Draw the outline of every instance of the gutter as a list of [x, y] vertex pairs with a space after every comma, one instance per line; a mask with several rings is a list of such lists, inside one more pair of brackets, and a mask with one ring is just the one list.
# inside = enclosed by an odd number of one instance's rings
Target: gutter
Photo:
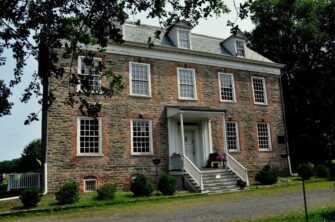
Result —
[[298, 174], [293, 173], [292, 170], [290, 157], [289, 148], [289, 144], [287, 127], [286, 114], [284, 100], [283, 92], [282, 79], [283, 75], [284, 77], [284, 73], [282, 72], [279, 78], [280, 86], [281, 96], [282, 104], [283, 116], [284, 120], [285, 134], [285, 138], [286, 148], [287, 158], [289, 170], [290, 176], [295, 176]]

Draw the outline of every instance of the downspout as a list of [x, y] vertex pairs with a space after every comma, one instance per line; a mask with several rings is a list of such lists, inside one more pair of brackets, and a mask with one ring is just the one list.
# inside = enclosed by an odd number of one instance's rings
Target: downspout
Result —
[[290, 176], [294, 176], [297, 175], [293, 173], [292, 170], [290, 157], [289, 148], [287, 125], [286, 116], [285, 106], [284, 102], [283, 89], [282, 82], [282, 78], [284, 75], [284, 74], [281, 70], [281, 74], [279, 80], [280, 84], [281, 98], [282, 102], [283, 118], [284, 120], [285, 136], [286, 150], [287, 154], [287, 158], [289, 170]]
[[48, 104], [49, 82], [49, 50], [47, 46], [44, 41], [42, 39], [39, 45], [38, 70], [39, 77], [41, 78], [43, 88], [42, 101], [42, 109], [41, 136], [42, 156], [43, 170], [42, 174], [43, 190], [43, 195], [47, 194], [48, 190], [47, 179], [48, 179], [47, 170], [47, 158], [48, 136], [48, 131], [47, 133], [48, 127]]

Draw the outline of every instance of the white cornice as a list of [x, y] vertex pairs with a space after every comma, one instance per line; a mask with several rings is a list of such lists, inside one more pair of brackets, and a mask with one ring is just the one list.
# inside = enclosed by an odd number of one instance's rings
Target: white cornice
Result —
[[[133, 56], [142, 57], [156, 59], [189, 63], [229, 68], [247, 71], [258, 72], [277, 75], [280, 75], [281, 73], [280, 69], [284, 67], [284, 65], [276, 63], [271, 63], [259, 61], [252, 60], [243, 58], [238, 58], [230, 56], [222, 55], [218, 55], [210, 53], [199, 52], [191, 50], [177, 49], [170, 47], [156, 46], [149, 48], [147, 44], [135, 43], [127, 42], [121, 45], [109, 44], [104, 52], [115, 54]], [[82, 45], [82, 48], [93, 51], [98, 51], [98, 46], [86, 46]]]

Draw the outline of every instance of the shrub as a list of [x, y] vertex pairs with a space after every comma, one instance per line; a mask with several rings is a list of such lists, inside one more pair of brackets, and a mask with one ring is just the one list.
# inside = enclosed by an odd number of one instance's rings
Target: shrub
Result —
[[103, 186], [98, 189], [97, 190], [97, 199], [102, 200], [112, 200], [114, 198], [116, 190], [116, 184], [104, 184]]
[[277, 182], [278, 178], [277, 174], [273, 168], [272, 169], [271, 165], [267, 164], [267, 165], [263, 167], [263, 169], [256, 174], [255, 180], [259, 182], [264, 185], [276, 184], [275, 183]]
[[134, 196], [138, 197], [143, 196], [150, 196], [150, 195], [153, 191], [154, 190], [153, 185], [152, 183], [148, 181], [146, 177], [143, 175], [137, 175], [135, 179], [131, 186], [131, 189], [129, 189], [133, 192]]
[[74, 203], [78, 201], [80, 197], [79, 194], [79, 189], [78, 185], [74, 182], [70, 182], [63, 185], [55, 195], [57, 200], [59, 204], [67, 204]]
[[240, 179], [238, 180], [237, 181], [236, 185], [240, 187], [242, 189], [246, 187], [247, 186], [246, 182]]
[[329, 168], [330, 174], [331, 177], [335, 178], [335, 164], [333, 163], [332, 163]]
[[39, 188], [35, 187], [30, 187], [23, 190], [20, 195], [20, 199], [25, 208], [30, 208], [36, 206], [41, 200], [41, 194]]
[[164, 195], [173, 195], [176, 191], [176, 179], [175, 177], [164, 173], [165, 174], [161, 174], [158, 184], [158, 190]]
[[314, 174], [314, 169], [312, 168], [314, 168], [313, 164], [309, 163], [303, 163], [298, 166], [297, 171], [298, 175], [304, 180], [307, 180], [311, 178]]
[[329, 171], [329, 170], [325, 165], [321, 164], [319, 165], [315, 168], [315, 172], [316, 176], [322, 178], [326, 178], [328, 177], [330, 172]]

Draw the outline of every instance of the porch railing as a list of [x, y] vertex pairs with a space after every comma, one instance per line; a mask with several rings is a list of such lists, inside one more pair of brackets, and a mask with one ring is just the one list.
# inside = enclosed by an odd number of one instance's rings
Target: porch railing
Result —
[[202, 173], [192, 162], [185, 154], [184, 156], [184, 169], [194, 180], [200, 187], [200, 190], [203, 191], [203, 182]]
[[228, 153], [226, 153], [227, 163], [228, 167], [241, 179], [245, 182], [246, 182], [246, 185], [249, 186], [248, 173], [247, 169], [242, 165]]
[[14, 173], [8, 175], [8, 183], [7, 190], [9, 191], [15, 189], [19, 189], [31, 187], [36, 187], [40, 188], [41, 183], [40, 182], [40, 173]]

